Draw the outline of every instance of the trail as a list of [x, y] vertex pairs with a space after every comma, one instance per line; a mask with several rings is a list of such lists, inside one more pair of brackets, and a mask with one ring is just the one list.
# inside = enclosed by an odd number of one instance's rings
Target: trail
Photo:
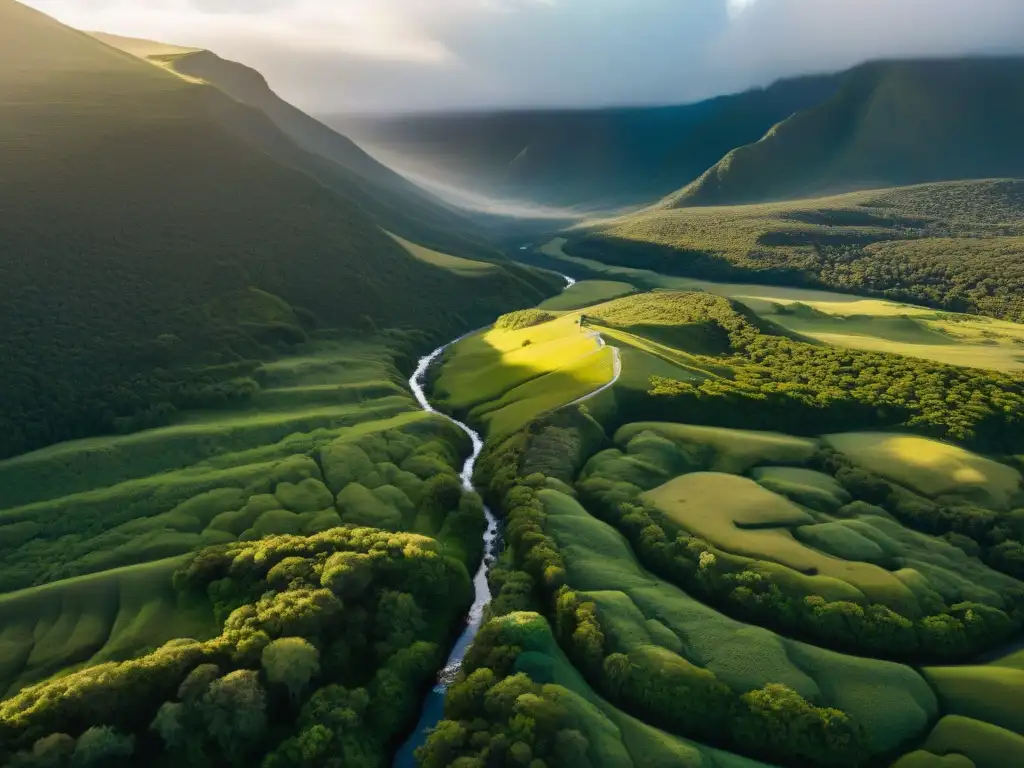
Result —
[[[498, 521], [490, 509], [484, 507], [487, 527], [483, 537], [484, 553], [481, 563], [474, 577], [474, 600], [466, 619], [466, 627], [454, 645], [435, 685], [424, 701], [420, 719], [411, 735], [396, 755], [393, 768], [415, 768], [414, 750], [424, 743], [428, 732], [443, 718], [444, 694], [460, 669], [465, 653], [480, 629], [485, 609], [492, 599], [487, 577], [490, 567], [495, 561], [500, 540]], [[466, 336], [462, 336], [439, 347], [428, 355], [421, 358], [409, 382], [410, 389], [423, 410], [446, 417], [468, 435], [472, 443], [472, 451], [462, 468], [460, 475], [464, 490], [472, 492], [476, 490], [473, 481], [475, 467], [484, 446], [484, 438], [468, 425], [441, 412], [432, 406], [425, 392], [426, 376], [432, 365], [437, 362], [447, 349]], [[614, 348], [614, 375], [611, 381], [587, 395], [566, 405], [581, 403], [614, 386], [621, 374], [621, 357], [618, 349]], [[566, 290], [578, 282], [565, 274]], [[593, 332], [600, 346], [604, 348], [606, 343], [599, 333]]]

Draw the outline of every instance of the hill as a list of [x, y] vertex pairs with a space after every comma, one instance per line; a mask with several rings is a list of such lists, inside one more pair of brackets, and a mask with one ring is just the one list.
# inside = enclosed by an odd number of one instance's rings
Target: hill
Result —
[[[207, 84], [190, 81], [114, 48], [11, 0], [0, 0], [0, 207], [6, 214], [0, 240], [0, 355], [6, 363], [0, 378], [0, 457], [66, 439], [163, 422], [174, 409], [245, 398], [253, 360], [272, 355], [305, 338], [314, 326], [370, 329], [405, 326], [440, 334], [482, 323], [501, 305], [513, 306], [541, 298], [543, 281], [490, 251], [495, 268], [469, 276], [417, 257], [380, 228], [380, 219], [306, 164], [318, 162], [264, 115]], [[392, 206], [389, 227], [399, 235], [445, 225], [403, 214], [403, 200], [380, 193], [383, 204]], [[363, 183], [350, 175], [351, 190]]]
[[609, 206], [641, 204], [665, 195], [687, 180], [694, 179], [731, 148], [760, 138], [772, 125], [795, 112], [826, 100], [838, 86], [835, 76], [816, 76], [781, 81], [769, 87], [681, 106], [602, 109], [521, 111], [469, 114], [437, 114], [378, 117], [333, 117], [326, 120], [399, 166], [407, 165], [428, 176], [442, 175], [447, 182], [492, 196], [518, 198], [555, 206]]
[[90, 32], [95, 38], [194, 82], [209, 84], [231, 100], [215, 99], [210, 114], [227, 130], [280, 162], [303, 171], [357, 205], [383, 227], [435, 247], [453, 250], [463, 255], [493, 259], [502, 257], [488, 243], [480, 222], [446, 204], [377, 161], [347, 137], [336, 132], [282, 99], [272, 90], [262, 74], [242, 64], [227, 60], [208, 50], [182, 48], [145, 40]]
[[1024, 153], [1020, 152], [1019, 127], [1024, 116], [1024, 57], [996, 57], [939, 60], [876, 61], [847, 71], [833, 97], [780, 122], [759, 141], [733, 149], [701, 177], [663, 202], [664, 207], [745, 203], [925, 182], [1024, 175]]
[[717, 281], [828, 288], [958, 312], [979, 314], [1017, 322], [1024, 320], [1024, 275], [1019, 255], [1024, 245], [1024, 182], [1010, 179], [939, 183], [764, 204], [654, 208], [590, 225], [573, 233], [567, 248], [570, 254], [619, 265]]

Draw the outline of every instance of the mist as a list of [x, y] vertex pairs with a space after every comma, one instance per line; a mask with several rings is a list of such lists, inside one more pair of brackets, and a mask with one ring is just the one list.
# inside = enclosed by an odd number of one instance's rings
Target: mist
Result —
[[1019, 0], [373, 0], [49, 0], [29, 0], [31, 4], [74, 26], [210, 49], [259, 69], [281, 95], [313, 113], [431, 111], [681, 103], [768, 83], [783, 76], [840, 69], [870, 58], [1024, 52], [1024, 3]]

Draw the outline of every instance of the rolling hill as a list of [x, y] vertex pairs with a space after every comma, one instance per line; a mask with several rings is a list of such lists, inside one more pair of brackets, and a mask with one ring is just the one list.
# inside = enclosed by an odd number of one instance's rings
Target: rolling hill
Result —
[[664, 273], [721, 282], [828, 288], [1016, 322], [1024, 321], [1024, 267], [1019, 256], [1024, 246], [1024, 181], [1011, 178], [925, 184], [763, 204], [654, 208], [599, 222], [573, 232], [566, 249], [570, 254], [616, 265], [656, 270]]
[[661, 203], [665, 207], [749, 203], [914, 183], [1024, 175], [1024, 156], [1018, 136], [1024, 115], [1024, 57], [995, 57], [940, 60], [879, 61], [863, 65], [846, 72], [836, 93], [824, 103], [804, 110], [777, 124], [760, 141], [733, 149], [699, 178]]
[[644, 203], [667, 194], [684, 182], [695, 178], [731, 148], [759, 139], [771, 126], [795, 112], [823, 102], [833, 94], [839, 81], [831, 75], [783, 80], [769, 87], [682, 106], [602, 109], [522, 111], [469, 114], [410, 115], [383, 117], [340, 117], [324, 118], [395, 164], [486, 195], [529, 200], [547, 205], [604, 207]]
[[245, 394], [251, 362], [304, 339], [313, 326], [370, 329], [405, 326], [437, 334], [468, 327], [492, 316], [496, 305], [515, 306], [541, 297], [544, 279], [504, 260], [499, 251], [474, 249], [494, 267], [468, 276], [417, 256], [381, 228], [441, 251], [460, 238], [440, 242], [453, 213], [382, 170], [367, 166], [359, 173], [302, 147], [264, 113], [205, 83], [187, 79], [112, 47], [11, 0], [0, 0], [0, 207], [6, 214], [0, 238], [0, 355], [6, 363], [0, 378], [0, 457], [67, 439], [158, 422], [172, 409]]

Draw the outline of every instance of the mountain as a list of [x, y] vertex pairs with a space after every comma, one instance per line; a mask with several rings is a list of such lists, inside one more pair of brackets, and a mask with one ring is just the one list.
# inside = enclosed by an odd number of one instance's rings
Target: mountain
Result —
[[[300, 342], [314, 327], [368, 329], [404, 327], [439, 335], [479, 325], [501, 307], [535, 302], [543, 293], [544, 278], [504, 259], [500, 252], [445, 232], [448, 224], [463, 218], [365, 159], [343, 138], [331, 140], [353, 158], [348, 166], [303, 148], [263, 112], [212, 86], [137, 58], [12, 0], [0, 0], [0, 209], [5, 213], [0, 235], [0, 398], [0, 456], [159, 418], [169, 405], [202, 405], [207, 394], [223, 399], [244, 382], [250, 361]], [[491, 262], [476, 270], [453, 269], [388, 235], [390, 231], [421, 247], [448, 241]]]
[[664, 201], [665, 207], [743, 203], [792, 198], [844, 191], [947, 180], [1024, 176], [1024, 148], [1019, 137], [1024, 118], [1024, 57], [995, 57], [940, 60], [877, 61], [847, 71], [837, 92], [824, 103], [802, 111], [774, 126], [761, 140], [732, 150], [698, 179]]
[[731, 148], [760, 138], [772, 125], [796, 112], [829, 99], [839, 84], [835, 76], [813, 76], [780, 81], [769, 87], [681, 106], [577, 110], [516, 111], [472, 114], [409, 115], [382, 117], [339, 116], [325, 119], [397, 166], [490, 196], [523, 199], [554, 206], [611, 206], [639, 204], [662, 197], [686, 181], [694, 179]]
[[496, 256], [476, 222], [372, 158], [355, 143], [285, 101], [272, 90], [262, 74], [245, 65], [222, 58], [208, 50], [177, 47], [150, 41], [91, 31], [94, 38], [191, 80], [208, 84], [231, 100], [215, 99], [213, 114], [223, 127], [283, 163], [306, 172], [362, 208], [384, 228], [437, 247], [454, 250], [465, 256], [491, 258]]

